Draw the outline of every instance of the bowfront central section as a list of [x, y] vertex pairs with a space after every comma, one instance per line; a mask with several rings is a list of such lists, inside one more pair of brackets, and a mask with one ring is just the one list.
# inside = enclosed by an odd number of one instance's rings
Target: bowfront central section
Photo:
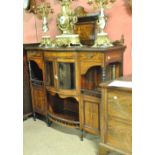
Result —
[[45, 72], [46, 85], [45, 90], [46, 88], [47, 96], [47, 103], [48, 107], [47, 109], [48, 117], [49, 121], [53, 121], [60, 124], [71, 127], [80, 127], [79, 110], [80, 104], [79, 106], [80, 96], [80, 90], [79, 81], [80, 81], [78, 61], [77, 57], [77, 53], [73, 51], [69, 52], [63, 51], [45, 51], [44, 54], [45, 65], [45, 69], [46, 73]]

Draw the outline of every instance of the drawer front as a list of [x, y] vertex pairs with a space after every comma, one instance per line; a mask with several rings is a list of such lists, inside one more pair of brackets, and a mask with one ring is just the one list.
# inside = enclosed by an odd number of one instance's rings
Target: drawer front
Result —
[[99, 61], [103, 61], [103, 55], [104, 54], [100, 53], [95, 52], [97, 53], [93, 52], [82, 52], [79, 54], [80, 60], [92, 61], [95, 60]]
[[105, 59], [106, 63], [109, 63], [119, 61], [123, 60], [122, 59], [122, 53], [120, 52], [112, 51], [114, 52], [110, 52], [106, 53]]
[[109, 119], [108, 122], [107, 136], [106, 143], [111, 146], [116, 148], [117, 149], [123, 150], [125, 152], [131, 153], [132, 151], [132, 125], [130, 124], [124, 123], [120, 121], [112, 119]]
[[76, 57], [76, 53], [74, 52], [44, 52], [44, 56], [46, 60], [47, 59], [48, 61], [48, 59], [57, 58], [67, 58], [71, 59]]
[[42, 52], [36, 51], [31, 51], [27, 53], [28, 58], [38, 57], [42, 57]]
[[128, 120], [132, 120], [132, 96], [131, 92], [115, 90], [109, 90], [108, 95], [108, 115], [117, 117], [123, 119]]

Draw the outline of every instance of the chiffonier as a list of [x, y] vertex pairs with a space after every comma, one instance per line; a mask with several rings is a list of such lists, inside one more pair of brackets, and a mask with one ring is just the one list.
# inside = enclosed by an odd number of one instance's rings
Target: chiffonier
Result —
[[81, 138], [83, 138], [83, 131], [85, 131], [98, 135], [100, 134], [100, 113], [102, 109], [100, 108], [101, 100], [101, 89], [99, 86], [100, 83], [107, 80], [111, 80], [116, 78], [122, 76], [123, 66], [123, 53], [126, 47], [121, 45], [116, 46], [108, 48], [77, 47], [63, 48], [42, 48], [37, 45], [28, 45], [24, 47], [27, 52], [27, 59], [29, 66], [31, 91], [33, 108], [33, 115], [35, 120], [36, 114], [40, 114], [46, 117], [47, 123], [49, 126], [53, 122], [69, 127], [78, 128], [82, 131]]

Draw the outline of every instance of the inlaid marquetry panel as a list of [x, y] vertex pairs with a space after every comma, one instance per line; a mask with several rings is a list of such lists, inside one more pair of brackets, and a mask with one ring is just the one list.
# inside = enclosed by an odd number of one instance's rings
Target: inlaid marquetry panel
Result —
[[103, 61], [103, 53], [95, 52], [83, 52], [79, 54], [80, 60], [84, 60], [91, 61], [95, 60], [99, 61]]
[[47, 60], [51, 58], [53, 59], [54, 58], [72, 58], [76, 57], [76, 53], [74, 52], [44, 52], [44, 56], [46, 60], [47, 58]]

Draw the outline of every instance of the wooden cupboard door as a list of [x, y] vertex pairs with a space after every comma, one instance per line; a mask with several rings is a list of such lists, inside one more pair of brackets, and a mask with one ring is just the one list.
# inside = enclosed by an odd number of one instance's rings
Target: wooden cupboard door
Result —
[[108, 97], [108, 115], [111, 116], [117, 117], [123, 119], [131, 121], [132, 119], [132, 94], [130, 92], [117, 90], [109, 90]]
[[44, 89], [42, 85], [33, 85], [32, 83], [32, 87], [31, 91], [32, 89], [32, 94], [33, 108], [34, 112], [37, 112], [44, 115], [45, 113], [46, 106], [45, 108], [46, 104], [45, 106], [44, 90]]
[[109, 118], [108, 123], [107, 138], [107, 142], [105, 142], [109, 145], [121, 150], [125, 152], [131, 153], [132, 151], [132, 127], [131, 122], [125, 122], [125, 121], [113, 118]]
[[89, 96], [90, 97], [86, 97], [86, 95], [83, 100], [84, 112], [84, 130], [85, 130], [91, 133], [95, 134], [99, 134], [99, 103], [98, 98]]
[[26, 117], [31, 114], [32, 114], [32, 108], [31, 93], [30, 89], [29, 76], [28, 68], [27, 59], [25, 54], [24, 52], [23, 61], [23, 113], [24, 117]]

